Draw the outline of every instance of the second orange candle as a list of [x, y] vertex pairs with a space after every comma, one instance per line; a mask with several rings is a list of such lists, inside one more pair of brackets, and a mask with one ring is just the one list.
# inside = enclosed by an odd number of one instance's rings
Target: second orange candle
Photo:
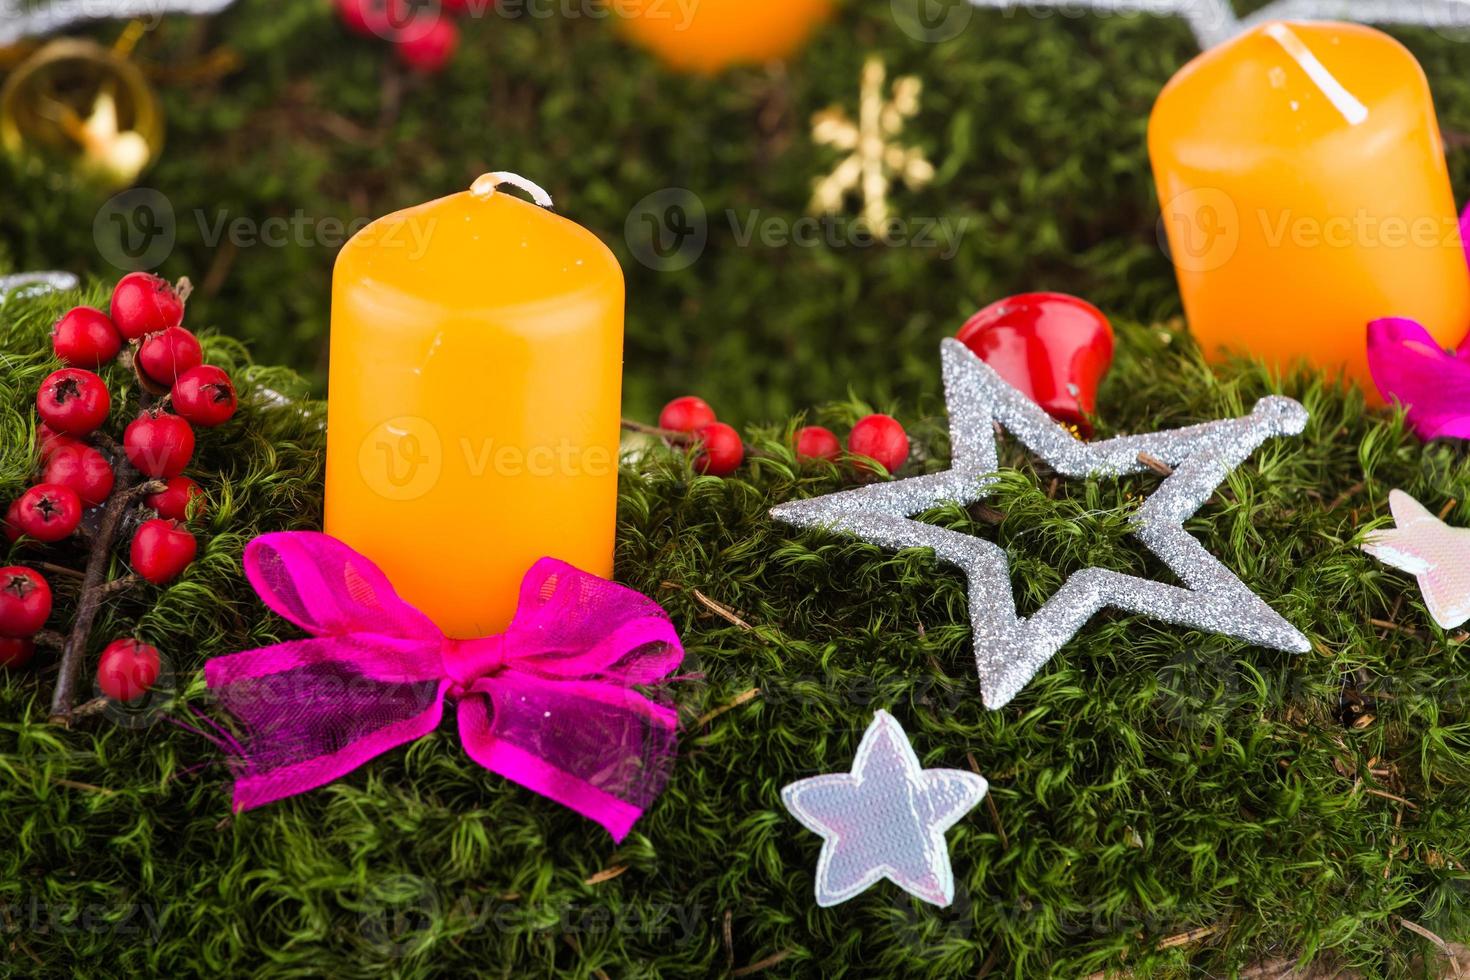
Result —
[[1378, 30], [1349, 24], [1269, 22], [1199, 56], [1173, 78], [1158, 98], [1149, 123], [1149, 148], [1169, 244], [1190, 328], [1207, 352], [1242, 351], [1283, 367], [1299, 357], [1328, 371], [1343, 371], [1374, 392], [1366, 361], [1365, 332], [1369, 320], [1389, 316], [1416, 318], [1447, 348], [1459, 342], [1470, 325], [1470, 284], [1436, 116], [1423, 70], [1403, 46]]

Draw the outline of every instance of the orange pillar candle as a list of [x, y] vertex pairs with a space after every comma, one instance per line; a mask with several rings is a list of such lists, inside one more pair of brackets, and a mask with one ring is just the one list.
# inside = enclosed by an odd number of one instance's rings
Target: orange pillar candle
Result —
[[548, 206], [544, 191], [510, 174], [481, 177], [471, 189], [378, 219], [349, 240], [334, 265], [330, 347], [325, 530], [380, 564], [399, 592], [453, 637], [481, 636], [504, 629], [515, 607], [521, 576], [539, 557], [553, 556], [599, 576], [611, 575], [614, 541], [625, 281], [608, 247], [586, 229], [500, 187], [501, 180], [524, 186]]
[[1366, 361], [1365, 325], [1377, 317], [1417, 318], [1444, 346], [1454, 346], [1470, 327], [1470, 285], [1437, 120], [1424, 72], [1404, 46], [1377, 30], [1350, 24], [1267, 22], [1195, 58], [1172, 79], [1160, 94], [1149, 121], [1148, 143], [1168, 240], [1190, 328], [1208, 354], [1234, 348], [1282, 367], [1297, 358], [1356, 379], [1374, 393]]
[[683, 71], [713, 73], [730, 66], [784, 58], [797, 51], [814, 29], [829, 18], [833, 9], [832, 0], [621, 0], [618, 6], [620, 26], [629, 37], [650, 50], [669, 67]]

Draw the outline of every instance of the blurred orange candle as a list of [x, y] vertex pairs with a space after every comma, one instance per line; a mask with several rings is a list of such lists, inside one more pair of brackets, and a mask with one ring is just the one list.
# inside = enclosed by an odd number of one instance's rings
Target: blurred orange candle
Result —
[[1324, 369], [1340, 369], [1374, 392], [1366, 362], [1365, 332], [1368, 321], [1389, 316], [1416, 318], [1446, 347], [1458, 342], [1470, 325], [1470, 284], [1436, 116], [1424, 72], [1404, 46], [1377, 30], [1349, 24], [1267, 22], [1195, 58], [1166, 85], [1153, 110], [1147, 138], [1168, 240], [1191, 330], [1206, 351], [1241, 350], [1283, 366], [1299, 356]]
[[621, 0], [616, 9], [620, 12], [619, 24], [630, 37], [653, 52], [668, 66], [677, 70], [713, 73], [735, 64], [755, 63], [788, 57], [800, 47], [816, 27], [827, 20], [832, 12], [832, 0]]
[[473, 189], [380, 218], [348, 241], [334, 266], [331, 328], [325, 530], [379, 563], [400, 593], [454, 637], [482, 636], [505, 628], [514, 609], [521, 577], [536, 559], [550, 555], [601, 576], [612, 574], [625, 284], [617, 261], [597, 237], [569, 220], [518, 198], [500, 180], [519, 182], [549, 203], [541, 190], [511, 175], [486, 175]]

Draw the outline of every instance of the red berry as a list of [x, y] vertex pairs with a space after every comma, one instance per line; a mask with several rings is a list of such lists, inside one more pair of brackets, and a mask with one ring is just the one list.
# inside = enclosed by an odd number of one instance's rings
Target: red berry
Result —
[[96, 430], [106, 419], [110, 410], [110, 396], [104, 381], [93, 372], [77, 368], [65, 368], [52, 373], [44, 380], [37, 395], [37, 407], [42, 420], [53, 430], [62, 434], [77, 436], [86, 435]]
[[[197, 483], [188, 477], [176, 476], [166, 481], [166, 489], [145, 498], [146, 504], [157, 512], [160, 517], [183, 522], [188, 517], [191, 502], [197, 499], [202, 500], [205, 495]], [[196, 516], [202, 517], [204, 512], [203, 505], [198, 505]]]
[[695, 433], [701, 450], [693, 463], [700, 473], [721, 476], [734, 472], [742, 462], [744, 455], [742, 440], [734, 428], [725, 423], [713, 422], [701, 426]]
[[3, 531], [6, 538], [9, 542], [14, 543], [24, 533], [20, 526], [20, 501], [18, 499], [11, 502], [7, 509], [3, 522]]
[[855, 455], [871, 458], [890, 473], [897, 471], [909, 456], [909, 440], [903, 427], [892, 417], [881, 414], [872, 414], [858, 421], [850, 433], [847, 444], [849, 452]]
[[362, 36], [375, 36], [385, 37], [388, 23], [387, 4], [384, 0], [335, 0], [334, 4], [340, 20], [351, 31]]
[[123, 277], [117, 284], [111, 297], [110, 310], [111, 318], [122, 337], [128, 340], [137, 340], [149, 334], [177, 326], [182, 322], [184, 311], [183, 300], [171, 284], [159, 277], [145, 272], [134, 272]]
[[143, 523], [134, 535], [130, 549], [130, 560], [135, 571], [147, 581], [161, 585], [173, 580], [193, 561], [197, 553], [197, 542], [193, 535], [174, 520], [152, 519]]
[[76, 307], [64, 314], [53, 327], [53, 348], [56, 356], [70, 366], [94, 369], [116, 357], [121, 349], [121, 336], [110, 318], [100, 311], [89, 307]]
[[672, 400], [665, 405], [659, 416], [658, 424], [660, 428], [681, 432], [692, 432], [717, 420], [716, 414], [704, 400], [696, 396], [682, 396]]
[[38, 455], [43, 462], [49, 458], [51, 454], [60, 448], [84, 444], [77, 438], [57, 432], [43, 422], [37, 426]]
[[442, 69], [452, 56], [458, 44], [459, 30], [456, 24], [448, 18], [441, 16], [422, 31], [414, 31], [412, 35], [399, 40], [394, 44], [399, 58], [408, 68], [421, 73], [435, 73]]
[[823, 426], [806, 426], [796, 432], [796, 453], [799, 460], [836, 460], [841, 451], [841, 444], [833, 432]]
[[218, 426], [231, 418], [237, 407], [236, 393], [228, 374], [220, 368], [210, 365], [203, 365], [191, 369], [181, 375], [174, 384], [171, 398], [173, 406], [180, 416], [195, 424], [206, 427]]
[[124, 433], [124, 450], [128, 460], [137, 470], [150, 477], [165, 478], [179, 475], [191, 461], [195, 443], [193, 431], [188, 422], [178, 416], [152, 411], [143, 414], [129, 424]]
[[72, 534], [80, 523], [83, 508], [78, 494], [70, 487], [43, 483], [28, 489], [16, 503], [16, 522], [21, 531], [32, 538], [45, 543], [58, 541]]
[[181, 374], [200, 365], [203, 359], [202, 350], [198, 340], [190, 331], [181, 327], [172, 327], [153, 334], [143, 340], [137, 355], [137, 363], [149, 379], [161, 385], [171, 386]]
[[0, 668], [18, 669], [30, 661], [34, 652], [34, 642], [28, 638], [21, 639], [13, 638], [0, 638]]
[[114, 471], [107, 459], [96, 448], [76, 440], [70, 445], [58, 446], [49, 456], [43, 472], [43, 483], [63, 485], [75, 491], [85, 507], [100, 505], [111, 493], [115, 480]]
[[52, 610], [52, 593], [48, 582], [38, 573], [28, 568], [13, 566], [0, 569], [0, 636], [12, 638], [29, 638], [43, 627]]
[[145, 695], [157, 680], [161, 667], [161, 659], [157, 648], [131, 638], [115, 640], [106, 647], [100, 655], [97, 673], [97, 684], [104, 695], [117, 701], [131, 702]]

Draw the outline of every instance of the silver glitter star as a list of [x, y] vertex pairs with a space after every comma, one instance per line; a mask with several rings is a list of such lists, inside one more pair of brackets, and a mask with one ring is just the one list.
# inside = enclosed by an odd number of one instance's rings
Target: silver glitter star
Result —
[[[1262, 398], [1247, 416], [1148, 434], [1119, 437], [1095, 443], [1081, 442], [955, 339], [945, 339], [941, 347], [953, 456], [949, 471], [867, 486], [776, 506], [770, 515], [798, 526], [842, 531], [887, 548], [927, 547], [968, 574], [974, 646], [984, 705], [993, 710], [1004, 706], [1095, 613], [1108, 606], [1286, 651], [1308, 652], [1308, 640], [1268, 606], [1183, 529], [1183, 523], [1204, 504], [1229, 473], [1270, 437], [1303, 432], [1308, 413], [1297, 401], [1279, 395]], [[909, 519], [913, 515], [948, 501], [968, 506], [987, 497], [1000, 469], [993, 423], [998, 422], [1063, 477], [1115, 476], [1146, 471], [1145, 457], [1174, 468], [1133, 517], [1133, 533], [1185, 584], [1184, 588], [1094, 567], [1079, 570], [1028, 620], [1017, 615], [1005, 550], [990, 541]]]
[[1373, 532], [1362, 546], [1365, 551], [1387, 564], [1416, 576], [1432, 619], [1443, 629], [1454, 629], [1470, 620], [1470, 529], [1455, 528], [1442, 521], [1406, 492], [1391, 490], [1389, 502], [1397, 527]]
[[986, 795], [987, 780], [966, 770], [923, 769], [901, 725], [889, 713], [879, 710], [863, 736], [851, 772], [820, 775], [791, 783], [782, 790], [782, 803], [804, 826], [825, 838], [816, 871], [816, 897], [819, 906], [828, 907], [850, 899], [885, 877], [916, 897], [944, 908], [953, 900], [954, 882], [944, 834]]

